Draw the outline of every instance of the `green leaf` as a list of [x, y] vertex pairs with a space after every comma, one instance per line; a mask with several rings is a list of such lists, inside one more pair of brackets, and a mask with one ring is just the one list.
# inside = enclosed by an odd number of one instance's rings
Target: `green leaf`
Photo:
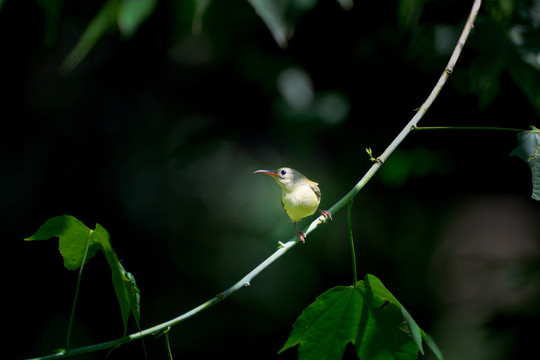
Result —
[[[267, 28], [269, 29], [278, 45], [282, 48], [286, 48], [288, 41], [294, 32], [295, 26], [301, 16], [311, 9], [317, 4], [318, 0], [248, 0], [256, 12], [263, 20]], [[338, 0], [341, 6], [346, 9], [352, 8], [352, 0]]]
[[127, 39], [133, 36], [142, 23], [151, 15], [155, 8], [157, 0], [107, 0], [102, 7], [86, 28], [75, 46], [66, 57], [62, 65], [62, 70], [67, 73], [71, 72], [84, 58], [96, 44], [106, 32], [113, 29], [117, 26], [123, 38]]
[[284, 48], [287, 46], [287, 42], [291, 32], [288, 30], [285, 14], [285, 3], [289, 2], [279, 1], [257, 0], [248, 0], [258, 14], [263, 20], [268, 28], [271, 32], [275, 40], [280, 47]]
[[442, 360], [444, 359], [441, 351], [438, 346], [433, 339], [429, 334], [426, 334], [422, 329], [422, 337], [425, 342], [429, 347], [434, 354], [435, 354], [436, 358]]
[[124, 38], [130, 38], [144, 21], [154, 10], [157, 0], [121, 0], [117, 18], [118, 25], [120, 32]]
[[194, 12], [192, 24], [192, 30], [193, 34], [200, 34], [202, 29], [202, 19], [207, 10], [209, 5], [210, 5], [211, 0], [194, 0], [195, 4], [194, 5]]
[[540, 129], [533, 127], [531, 131], [522, 132], [517, 135], [519, 142], [519, 146], [510, 153], [511, 156], [517, 156], [528, 164], [531, 170], [533, 187], [532, 198], [540, 202], [540, 158], [539, 154], [540, 144]]
[[360, 281], [355, 289], [362, 294], [364, 305], [364, 310], [371, 321], [367, 323], [366, 329], [359, 329], [356, 346], [359, 359], [417, 359], [418, 349], [423, 353], [420, 330], [410, 315], [374, 275], [367, 275], [364, 281]]
[[122, 318], [124, 326], [124, 337], [127, 333], [127, 324], [130, 314], [132, 313], [139, 329], [140, 329], [140, 292], [136, 285], [135, 279], [133, 275], [125, 270], [111, 246], [108, 233], [100, 224], [96, 224], [96, 231], [95, 229], [96, 238], [100, 245], [112, 271], [112, 282], [120, 306]]
[[79, 220], [72, 216], [64, 215], [49, 219], [31, 236], [25, 239], [26, 241], [39, 240], [46, 240], [55, 237], [59, 237], [59, 249], [64, 261], [65, 267], [70, 270], [75, 270], [81, 267], [87, 245], [88, 249], [86, 260], [90, 259], [101, 249], [106, 258], [111, 269], [113, 286], [120, 306], [122, 318], [124, 326], [124, 336], [127, 332], [127, 323], [132, 312], [137, 325], [140, 330], [140, 294], [133, 275], [125, 270], [121, 264], [109, 241], [110, 237], [108, 233], [100, 224], [96, 224], [95, 230], [91, 230]]
[[[44, 43], [48, 46], [52, 46], [57, 40], [59, 29], [62, 22], [61, 17], [64, 4], [63, 0], [52, 1], [46, 0], [38, 0], [37, 3], [40, 6], [45, 18]], [[1, 7], [1, 0], [0, 2], [0, 9]]]
[[90, 51], [101, 37], [108, 31], [113, 28], [117, 21], [117, 17], [119, 10], [119, 5], [118, 0], [108, 0], [103, 6], [98, 13], [92, 20], [85, 30], [75, 46], [66, 57], [62, 65], [62, 70], [67, 73], [71, 72], [82, 60]]
[[87, 227], [80, 221], [72, 216], [64, 215], [52, 218], [48, 220], [31, 236], [23, 240], [27, 241], [38, 240], [47, 240], [53, 237], [59, 237], [59, 250], [63, 258], [65, 267], [70, 270], [77, 270], [82, 264], [87, 245], [88, 245], [88, 252], [86, 258], [87, 260], [93, 257], [100, 248], [99, 244], [95, 240], [91, 235], [93, 231]]
[[347, 343], [352, 343], [355, 347], [359, 359], [404, 359], [409, 360], [416, 359], [419, 351], [423, 354], [422, 339], [426, 342], [438, 358], [442, 360], [442, 355], [432, 340], [423, 332], [405, 309], [374, 275], [367, 275], [364, 280], [358, 282], [356, 287], [346, 287], [342, 286], [333, 288], [318, 297], [314, 303], [308, 306], [297, 320], [287, 341], [279, 352], [298, 345], [299, 359], [341, 359]]
[[359, 293], [348, 287], [334, 287], [318, 297], [314, 303], [307, 307], [296, 321], [292, 331], [287, 341], [279, 352], [299, 344], [299, 359], [316, 358], [318, 353], [319, 358], [334, 359], [340, 359], [347, 343], [355, 341], [356, 336], [355, 324], [359, 324], [361, 312], [361, 299]]

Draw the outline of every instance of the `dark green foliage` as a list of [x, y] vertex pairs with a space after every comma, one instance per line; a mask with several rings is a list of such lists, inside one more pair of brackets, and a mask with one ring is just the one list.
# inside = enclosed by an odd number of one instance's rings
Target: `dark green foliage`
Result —
[[280, 351], [299, 345], [298, 353], [301, 360], [314, 359], [341, 359], [347, 343], [352, 343], [355, 347], [359, 359], [380, 360], [391, 359], [412, 360], [417, 358], [418, 351], [424, 354], [422, 339], [426, 342], [440, 360], [442, 355], [436, 346], [419, 327], [407, 311], [399, 302], [384, 286], [377, 277], [371, 275], [367, 276], [354, 287], [341, 286], [332, 288], [317, 298], [315, 302], [306, 308], [296, 322], [288, 340]]
[[109, 240], [109, 234], [100, 224], [96, 224], [96, 228], [92, 230], [84, 225], [81, 221], [72, 216], [63, 215], [49, 219], [31, 236], [24, 240], [30, 241], [35, 240], [47, 240], [54, 237], [59, 238], [59, 250], [64, 260], [65, 267], [70, 270], [77, 270], [88, 260], [96, 254], [101, 249], [109, 264], [112, 274], [112, 281], [121, 310], [124, 327], [124, 335], [126, 335], [128, 319], [132, 313], [138, 326], [140, 319], [140, 296], [133, 275], [125, 270], [113, 249]]

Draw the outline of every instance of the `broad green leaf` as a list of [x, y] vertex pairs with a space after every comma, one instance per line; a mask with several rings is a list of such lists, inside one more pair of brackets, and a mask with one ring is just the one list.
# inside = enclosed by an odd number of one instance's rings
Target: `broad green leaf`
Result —
[[[367, 306], [372, 310], [374, 318], [378, 321], [376, 325], [380, 327], [382, 331], [382, 336], [381, 341], [386, 341], [397, 345], [390, 349], [378, 348], [376, 354], [362, 353], [366, 358], [382, 358], [409, 359], [408, 357], [398, 357], [393, 353], [403, 347], [411, 347], [409, 354], [413, 355], [410, 359], [415, 359], [419, 349], [422, 354], [424, 353], [422, 345], [421, 330], [406, 310], [392, 294], [387, 290], [379, 279], [372, 275], [367, 275], [364, 281], [360, 281], [357, 287], [358, 291], [362, 293]], [[362, 341], [358, 350], [359, 356], [362, 359], [361, 353], [363, 341]], [[383, 305], [379, 301], [384, 301]], [[414, 343], [411, 343], [411, 337]]]
[[101, 249], [106, 258], [111, 269], [113, 286], [119, 302], [124, 328], [124, 336], [127, 332], [127, 324], [130, 313], [132, 313], [139, 328], [140, 314], [140, 294], [132, 274], [126, 271], [119, 261], [117, 256], [113, 249], [109, 240], [110, 237], [108, 233], [100, 224], [96, 224], [95, 230], [91, 230], [79, 220], [72, 216], [65, 215], [52, 218], [47, 221], [31, 236], [25, 239], [26, 241], [39, 240], [46, 240], [55, 237], [59, 237], [59, 249], [64, 261], [64, 266], [70, 270], [75, 270], [81, 267], [87, 245], [88, 249], [86, 260], [90, 259]]
[[539, 154], [540, 152], [540, 129], [533, 127], [531, 131], [522, 132], [517, 135], [518, 137], [519, 143], [518, 147], [511, 152], [510, 155], [517, 156], [528, 164], [530, 168], [532, 176], [532, 183], [533, 187], [532, 198], [536, 200], [540, 201], [540, 158]]
[[347, 343], [352, 343], [355, 347], [359, 359], [382, 360], [390, 359], [409, 360], [416, 359], [419, 351], [423, 353], [422, 340], [423, 338], [437, 357], [442, 360], [442, 355], [432, 340], [418, 326], [406, 310], [375, 276], [367, 275], [364, 280], [358, 282], [356, 287], [336, 287], [329, 290], [317, 298], [315, 302], [307, 307], [295, 323], [292, 332], [280, 352], [297, 345], [299, 359], [341, 359]]
[[292, 332], [280, 352], [299, 344], [299, 359], [312, 359], [316, 358], [327, 359], [340, 359], [348, 342], [356, 342], [357, 329], [362, 313], [362, 300], [360, 294], [350, 287], [341, 286], [332, 288], [317, 298], [315, 302], [306, 308], [295, 322]]
[[75, 270], [81, 267], [87, 245], [88, 249], [86, 257], [87, 260], [94, 256], [100, 247], [92, 235], [92, 230], [87, 227], [79, 220], [72, 216], [65, 215], [55, 217], [48, 220], [31, 236], [25, 239], [26, 241], [39, 240], [47, 240], [53, 237], [59, 237], [59, 250], [63, 258], [65, 267], [70, 270]]

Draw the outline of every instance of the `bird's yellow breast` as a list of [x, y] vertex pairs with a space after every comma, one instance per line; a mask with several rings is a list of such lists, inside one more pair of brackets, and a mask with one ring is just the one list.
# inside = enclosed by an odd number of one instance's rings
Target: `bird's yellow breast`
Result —
[[295, 186], [291, 191], [286, 191], [283, 189], [281, 197], [282, 205], [286, 212], [293, 222], [296, 222], [303, 218], [313, 214], [318, 208], [320, 201], [320, 196], [316, 194], [310, 185], [306, 183], [299, 186]]

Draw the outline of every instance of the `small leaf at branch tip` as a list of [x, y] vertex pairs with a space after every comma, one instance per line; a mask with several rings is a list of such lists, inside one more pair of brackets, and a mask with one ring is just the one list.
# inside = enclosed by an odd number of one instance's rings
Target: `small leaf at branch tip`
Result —
[[370, 161], [375, 162], [382, 163], [382, 159], [380, 157], [374, 158], [372, 153], [372, 149], [370, 148], [366, 148], [366, 151], [370, 157]]
[[370, 156], [370, 160], [373, 159], [372, 150], [371, 148], [366, 148], [366, 151], [369, 156]]

